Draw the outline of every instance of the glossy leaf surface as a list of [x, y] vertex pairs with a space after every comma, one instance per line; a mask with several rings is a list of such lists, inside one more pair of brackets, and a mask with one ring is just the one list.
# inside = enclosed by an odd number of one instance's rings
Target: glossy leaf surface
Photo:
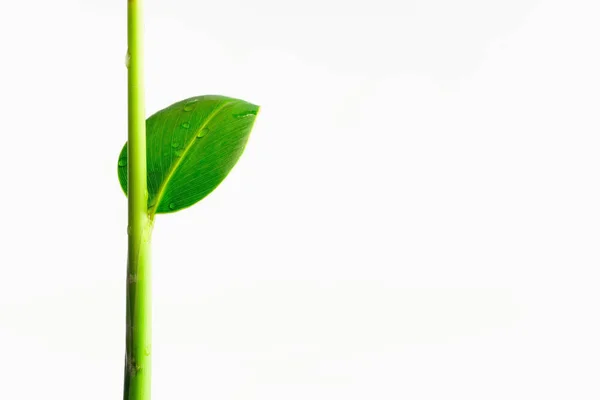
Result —
[[[211, 95], [191, 98], [174, 104], [152, 115], [146, 122], [147, 136], [148, 208], [151, 213], [169, 213], [191, 206], [205, 197], [217, 187], [225, 178], [239, 159], [245, 147], [259, 107], [245, 101], [227, 97]], [[119, 155], [118, 168], [118, 176], [122, 188], [127, 194], [127, 143]]]

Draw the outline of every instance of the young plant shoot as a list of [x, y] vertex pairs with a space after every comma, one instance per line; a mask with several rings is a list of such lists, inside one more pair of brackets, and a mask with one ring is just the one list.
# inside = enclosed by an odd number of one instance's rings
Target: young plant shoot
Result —
[[126, 343], [124, 400], [150, 400], [151, 378], [151, 278], [150, 255], [151, 236], [156, 214], [175, 212], [192, 205], [203, 199], [223, 181], [243, 152], [259, 108], [255, 105], [238, 99], [214, 95], [193, 97], [176, 103], [145, 119], [143, 68], [143, 37], [142, 0], [128, 0], [128, 140], [121, 152], [118, 161], [118, 177], [122, 188], [128, 197], [128, 251], [126, 307]]

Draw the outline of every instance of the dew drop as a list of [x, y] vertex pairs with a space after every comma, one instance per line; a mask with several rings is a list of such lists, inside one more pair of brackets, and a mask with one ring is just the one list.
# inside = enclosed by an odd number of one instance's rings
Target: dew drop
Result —
[[233, 113], [233, 117], [236, 118], [245, 118], [251, 116], [255, 116], [257, 115], [257, 111], [255, 110], [251, 110], [240, 113], [234, 114]]
[[121, 167], [123, 167], [127, 166], [127, 160], [125, 159], [121, 159], [118, 161], [118, 165]]
[[181, 125], [183, 129], [184, 128], [186, 129], [190, 128], [190, 123], [186, 122]]
[[125, 64], [128, 69], [130, 67], [131, 55], [129, 50], [128, 49], [126, 55], [125, 60]]
[[151, 350], [150, 346], [146, 346], [144, 350], [144, 352], [146, 356], [150, 356], [151, 352]]
[[197, 138], [201, 138], [205, 136], [209, 133], [209, 128], [207, 128], [205, 127], [198, 132], [196, 136]]
[[180, 145], [176, 142], [173, 142], [171, 145], [172, 148], [176, 148]]
[[130, 235], [131, 235], [132, 230], [131, 225], [128, 225], [127, 228], [127, 234]]
[[178, 151], [174, 151], [176, 152], [174, 153], [176, 157], [181, 157], [182, 153], [182, 151], [180, 150], [176, 150]]
[[195, 103], [199, 100], [197, 99], [192, 99], [188, 101], [183, 108], [183, 109], [185, 112], [189, 112], [193, 110], [195, 107]]
[[170, 203], [169, 206], [170, 209], [173, 210], [176, 208], [176, 204], [174, 203]]

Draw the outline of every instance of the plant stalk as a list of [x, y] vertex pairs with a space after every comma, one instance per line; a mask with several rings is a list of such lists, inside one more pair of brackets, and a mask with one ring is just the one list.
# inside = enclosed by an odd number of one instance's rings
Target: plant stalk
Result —
[[128, 153], [128, 239], [126, 333], [126, 346], [124, 392], [124, 400], [151, 400], [151, 394], [151, 279], [150, 246], [153, 218], [148, 215], [147, 206], [146, 136], [143, 70], [143, 27], [142, 0], [128, 0]]

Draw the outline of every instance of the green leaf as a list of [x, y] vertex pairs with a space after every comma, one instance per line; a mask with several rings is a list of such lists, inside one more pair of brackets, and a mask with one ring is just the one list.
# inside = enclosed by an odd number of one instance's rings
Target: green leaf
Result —
[[[165, 213], [174, 212], [192, 205], [204, 198], [222, 182], [236, 163], [243, 152], [258, 111], [260, 107], [244, 101], [222, 96], [211, 95], [195, 97], [176, 103], [152, 115], [146, 122], [146, 132], [148, 183], [148, 208], [151, 213]], [[122, 188], [127, 194], [127, 143], [119, 155], [118, 176]]]

